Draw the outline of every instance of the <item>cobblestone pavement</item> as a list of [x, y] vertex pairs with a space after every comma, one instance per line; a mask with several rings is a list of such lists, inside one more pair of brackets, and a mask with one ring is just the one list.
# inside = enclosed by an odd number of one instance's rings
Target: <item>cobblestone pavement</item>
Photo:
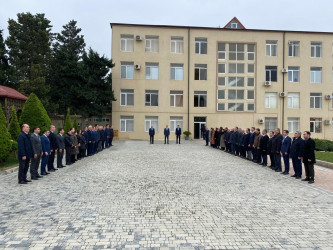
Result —
[[333, 192], [281, 175], [252, 163], [212, 149], [195, 142], [186, 142], [182, 145], [157, 143], [153, 145], [140, 141], [116, 142], [115, 146], [101, 153], [78, 162], [31, 184], [18, 186], [17, 181], [17, 173], [0, 176], [0, 248], [68, 249], [129, 248], [165, 248], [204, 249], [208, 248], [229, 249], [260, 249], [333, 249]]

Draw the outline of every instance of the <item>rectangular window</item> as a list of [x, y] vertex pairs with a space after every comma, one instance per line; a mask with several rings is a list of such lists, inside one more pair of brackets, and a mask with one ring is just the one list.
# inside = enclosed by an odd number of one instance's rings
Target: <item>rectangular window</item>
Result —
[[288, 82], [299, 82], [300, 80], [300, 72], [299, 67], [295, 66], [291, 67], [288, 67]]
[[244, 73], [244, 64], [237, 64], [229, 63], [229, 73], [237, 73], [239, 74]]
[[244, 87], [244, 77], [229, 77], [228, 80], [229, 80], [228, 82], [228, 86], [231, 87]]
[[146, 63], [146, 79], [158, 79], [159, 71], [159, 64], [157, 63]]
[[310, 93], [310, 108], [315, 109], [321, 109], [322, 103], [322, 93]]
[[275, 129], [276, 127], [277, 129], [277, 118], [273, 117], [265, 117], [265, 129], [268, 131], [274, 131]]
[[121, 78], [126, 79], [133, 79], [134, 77], [134, 63], [132, 62], [121, 62]]
[[145, 51], [148, 52], [159, 52], [159, 36], [146, 36], [145, 45]]
[[277, 108], [277, 93], [265, 93], [265, 108], [273, 109]]
[[146, 90], [145, 93], [145, 106], [158, 106], [158, 90]]
[[218, 43], [218, 59], [223, 60], [227, 59], [226, 58], [226, 52], [225, 43]]
[[254, 82], [254, 78], [250, 77], [248, 77], [247, 80], [247, 86], [250, 87], [254, 87], [255, 83]]
[[250, 100], [254, 100], [254, 90], [247, 90], [247, 99]]
[[248, 68], [247, 72], [250, 73], [254, 73], [255, 69], [254, 64], [248, 64], [248, 66], [247, 64]]
[[134, 104], [134, 90], [132, 89], [121, 89], [121, 96], [120, 105], [123, 106], [133, 106]]
[[225, 99], [225, 90], [218, 90], [218, 99]]
[[225, 103], [218, 103], [217, 106], [218, 111], [224, 111], [225, 109]]
[[289, 41], [288, 53], [290, 54], [287, 54], [291, 57], [299, 57], [300, 55], [300, 42], [298, 41]]
[[247, 106], [247, 110], [250, 111], [254, 111], [255, 105], [254, 107], [254, 103], [248, 103]]
[[229, 46], [229, 60], [244, 60], [244, 44], [240, 44], [230, 43]]
[[266, 73], [266, 81], [277, 82], [277, 66], [267, 66], [265, 67]]
[[207, 91], [194, 91], [194, 107], [207, 107]]
[[134, 35], [130, 35], [122, 34], [121, 37], [121, 51], [126, 52], [133, 52], [134, 48]]
[[207, 54], [207, 38], [195, 38], [195, 53], [198, 54]]
[[300, 98], [300, 94], [298, 93], [288, 93], [288, 108], [293, 109], [298, 109], [299, 107]]
[[175, 132], [175, 130], [179, 124], [180, 128], [184, 127], [183, 126], [183, 117], [170, 117], [170, 132]]
[[134, 117], [132, 116], [121, 116], [120, 119], [120, 132], [133, 132], [134, 130]]
[[171, 53], [184, 53], [183, 42], [183, 37], [171, 37]]
[[322, 119], [320, 118], [310, 118], [310, 132], [313, 133], [321, 133], [322, 131]]
[[152, 125], [155, 130], [155, 132], [158, 132], [158, 117], [156, 116], [146, 116], [145, 119], [145, 132], [149, 132], [149, 127], [150, 129]]
[[244, 90], [228, 90], [228, 99], [231, 100], [243, 100], [244, 98]]
[[310, 72], [310, 82], [313, 83], [321, 83], [322, 81], [322, 68], [320, 67], [311, 67]]
[[277, 41], [267, 40], [266, 43], [266, 56], [277, 56]]
[[225, 74], [226, 72], [226, 65], [223, 63], [219, 63], [218, 66], [218, 73], [220, 73]]
[[226, 83], [225, 78], [225, 77], [218, 77], [218, 86], [225, 86], [225, 81]]
[[228, 103], [228, 110], [231, 111], [237, 112], [238, 111], [244, 111], [244, 103]]
[[311, 57], [318, 58], [322, 57], [321, 56], [322, 47], [322, 43], [320, 42], [311, 42]]
[[183, 80], [183, 64], [171, 64], [170, 68], [171, 74], [171, 80]]
[[294, 133], [295, 131], [299, 131], [300, 129], [300, 119], [298, 118], [288, 118], [288, 129], [290, 133]]
[[173, 107], [183, 107], [183, 91], [170, 91], [170, 106]]
[[246, 59], [251, 60], [255, 60], [255, 45], [253, 44], [248, 44], [247, 47], [247, 52], [248, 58]]
[[197, 80], [207, 80], [207, 64], [195, 64], [195, 68], [194, 72], [195, 74], [194, 79]]

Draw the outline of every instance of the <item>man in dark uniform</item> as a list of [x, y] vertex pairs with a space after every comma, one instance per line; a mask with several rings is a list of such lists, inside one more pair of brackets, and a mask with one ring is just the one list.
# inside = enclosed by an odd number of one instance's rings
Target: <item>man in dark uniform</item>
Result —
[[42, 154], [42, 149], [41, 140], [39, 135], [40, 131], [40, 128], [38, 127], [34, 127], [32, 136], [31, 134], [30, 137], [30, 138], [33, 151], [33, 157], [31, 158], [30, 171], [31, 179], [34, 180], [38, 180], [38, 178], [42, 178], [39, 173], [38, 171]]
[[51, 145], [48, 137], [50, 133], [50, 131], [49, 130], [45, 130], [43, 133], [43, 135], [41, 137], [41, 142], [43, 154], [42, 156], [41, 169], [41, 175], [46, 175], [50, 173], [46, 172], [46, 165], [48, 164], [48, 160], [51, 152]]
[[169, 140], [170, 130], [168, 127], [168, 125], [166, 125], [166, 128], [164, 130], [164, 135], [165, 143], [164, 144], [166, 144], [166, 143], [169, 144]]
[[110, 131], [109, 146], [113, 146], [112, 141], [113, 141], [114, 133], [113, 127], [111, 124]]
[[290, 152], [291, 142], [291, 138], [288, 136], [289, 132], [288, 130], [283, 130], [283, 138], [282, 142], [281, 151], [284, 163], [285, 169], [283, 173], [281, 173], [285, 175], [289, 174], [290, 158]]
[[33, 156], [33, 151], [31, 143], [30, 138], [29, 132], [30, 128], [28, 124], [23, 124], [21, 128], [22, 128], [22, 132], [19, 135], [17, 139], [18, 147], [18, 156], [19, 164], [18, 179], [18, 183], [21, 184], [26, 184], [31, 181], [27, 179], [27, 173], [29, 169], [29, 166], [30, 160]]
[[275, 167], [274, 171], [275, 170], [277, 172], [282, 172], [281, 159], [281, 153], [280, 155], [282, 143], [283, 137], [280, 133], [280, 129], [278, 128], [276, 128], [274, 132], [275, 133], [273, 138], [272, 141], [272, 151], [274, 155]]
[[59, 133], [56, 138], [57, 140], [57, 144], [58, 148], [57, 153], [57, 168], [62, 168], [64, 167], [62, 163], [64, 151], [65, 149], [64, 135], [64, 129], [60, 129], [59, 132]]
[[175, 131], [176, 137], [176, 144], [180, 144], [181, 133], [181, 129], [179, 125], [178, 125]]
[[55, 127], [56, 126], [52, 125], [50, 127], [50, 133], [48, 137], [50, 142], [51, 149], [48, 160], [48, 171], [50, 172], [54, 172], [59, 169], [54, 168], [54, 161], [55, 153], [58, 147], [57, 144], [56, 136], [54, 132], [55, 132]]
[[210, 132], [208, 128], [209, 127], [206, 127], [205, 134], [206, 146], [209, 146], [209, 136]]
[[293, 142], [292, 142], [290, 150], [290, 157], [292, 158], [292, 162], [295, 174], [292, 176], [290, 177], [294, 177], [297, 179], [301, 179], [302, 173], [302, 162], [304, 147], [304, 141], [301, 137], [301, 133], [300, 131], [296, 131], [294, 134]]
[[71, 128], [67, 133], [64, 139], [65, 143], [66, 157], [66, 165], [71, 165], [71, 153], [72, 147], [74, 147], [73, 141], [72, 139], [72, 135], [74, 132], [74, 128]]
[[154, 144], [154, 140], [155, 130], [152, 125], [150, 129], [149, 127], [150, 144]]
[[108, 148], [109, 147], [109, 143], [110, 133], [109, 124], [106, 124], [105, 129], [105, 136], [104, 134], [105, 138], [105, 148]]
[[85, 133], [86, 133], [85, 136], [87, 143], [88, 146], [87, 155], [90, 156], [93, 154], [93, 137], [92, 126], [90, 125], [89, 124], [88, 129]]
[[251, 151], [248, 152], [251, 154], [249, 158], [249, 160], [254, 160], [255, 150], [254, 146], [253, 148], [255, 136], [256, 135], [255, 131], [255, 127], [251, 127], [250, 136], [249, 143], [248, 147], [251, 148]]
[[267, 130], [265, 129], [263, 129], [261, 138], [260, 139], [260, 153], [262, 160], [261, 166], [266, 167], [267, 165], [267, 150], [268, 146], [269, 138], [267, 134]]
[[309, 185], [310, 184], [314, 183], [314, 174], [315, 176], [314, 169], [314, 164], [316, 163], [315, 154], [315, 141], [311, 139], [311, 134], [308, 130], [303, 133], [304, 141], [305, 139], [304, 146], [303, 161], [306, 175], [306, 179], [302, 179], [302, 181], [308, 181]]

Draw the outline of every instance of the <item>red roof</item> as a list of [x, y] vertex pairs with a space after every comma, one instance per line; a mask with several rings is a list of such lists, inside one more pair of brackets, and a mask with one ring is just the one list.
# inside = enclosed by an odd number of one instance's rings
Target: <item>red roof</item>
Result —
[[0, 86], [0, 97], [15, 99], [24, 100], [24, 102], [28, 98], [19, 92], [11, 88], [1, 85]]

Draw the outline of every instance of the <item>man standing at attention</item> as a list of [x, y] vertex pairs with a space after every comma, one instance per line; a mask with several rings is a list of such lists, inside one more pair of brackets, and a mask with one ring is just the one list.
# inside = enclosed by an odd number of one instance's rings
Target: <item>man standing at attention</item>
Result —
[[41, 165], [41, 175], [45, 175], [50, 174], [46, 172], [46, 166], [48, 162], [49, 156], [51, 152], [51, 145], [48, 137], [50, 133], [50, 131], [49, 130], [45, 130], [41, 138], [42, 149], [43, 153]]
[[292, 158], [292, 162], [295, 174], [292, 176], [290, 177], [294, 177], [297, 179], [301, 179], [302, 173], [302, 162], [304, 147], [304, 141], [301, 137], [301, 133], [300, 131], [296, 131], [294, 134], [293, 143], [292, 141], [290, 152], [290, 157]]
[[281, 148], [283, 137], [280, 133], [280, 129], [278, 128], [277, 127], [274, 131], [274, 136], [272, 140], [272, 153], [274, 154], [275, 170], [277, 172], [282, 172], [281, 160], [281, 156], [280, 151], [281, 153]]
[[314, 169], [314, 163], [316, 163], [315, 154], [315, 141], [311, 139], [311, 134], [309, 131], [305, 131], [303, 134], [304, 140], [305, 138], [304, 146], [303, 161], [306, 175], [306, 179], [302, 179], [302, 181], [308, 181], [309, 185], [310, 184], [314, 183], [314, 174], [315, 176]]
[[27, 174], [29, 167], [30, 160], [33, 156], [33, 152], [31, 144], [29, 132], [30, 128], [28, 124], [23, 124], [21, 128], [22, 128], [22, 132], [19, 135], [17, 139], [18, 147], [19, 170], [18, 173], [18, 183], [21, 184], [26, 184], [31, 181], [27, 180]]
[[178, 125], [175, 131], [176, 137], [176, 144], [180, 143], [178, 144], [180, 144], [181, 130], [180, 126]]
[[63, 137], [64, 131], [64, 129], [60, 129], [59, 132], [59, 133], [56, 138], [57, 140], [58, 149], [57, 152], [57, 168], [62, 168], [64, 167], [62, 163], [64, 150], [65, 148], [64, 135]]
[[204, 134], [206, 142], [206, 146], [210, 145], [209, 144], [209, 136], [210, 132], [208, 128], [207, 126]]
[[169, 140], [170, 130], [168, 127], [168, 125], [166, 125], [166, 128], [164, 130], [165, 143], [164, 143], [165, 145], [167, 141], [167, 144], [169, 144]]
[[72, 149], [74, 146], [73, 140], [72, 139], [72, 135], [74, 132], [74, 128], [71, 128], [67, 133], [64, 139], [65, 143], [66, 157], [66, 165], [71, 165], [71, 153]]
[[50, 127], [49, 133], [50, 131], [48, 138], [49, 138], [51, 150], [49, 155], [48, 162], [48, 168], [49, 172], [54, 172], [59, 169], [55, 169], [54, 166], [54, 161], [55, 153], [57, 149], [57, 143], [56, 136], [54, 132], [55, 132], [55, 127], [56, 126], [52, 125]]
[[150, 144], [154, 144], [154, 140], [155, 130], [152, 125], [150, 129], [149, 129], [150, 143]]
[[283, 130], [283, 137], [281, 149], [281, 153], [283, 158], [285, 169], [283, 173], [281, 173], [285, 175], [289, 174], [289, 168], [290, 156], [291, 138], [288, 136], [289, 132], [288, 130]]
[[38, 170], [40, 162], [41, 157], [43, 153], [42, 152], [42, 147], [39, 134], [40, 132], [40, 128], [38, 127], [34, 127], [33, 130], [34, 133], [30, 136], [31, 143], [33, 151], [33, 158], [31, 159], [30, 172], [32, 181], [33, 180], [39, 180], [37, 179], [42, 177], [41, 175], [40, 177]]

